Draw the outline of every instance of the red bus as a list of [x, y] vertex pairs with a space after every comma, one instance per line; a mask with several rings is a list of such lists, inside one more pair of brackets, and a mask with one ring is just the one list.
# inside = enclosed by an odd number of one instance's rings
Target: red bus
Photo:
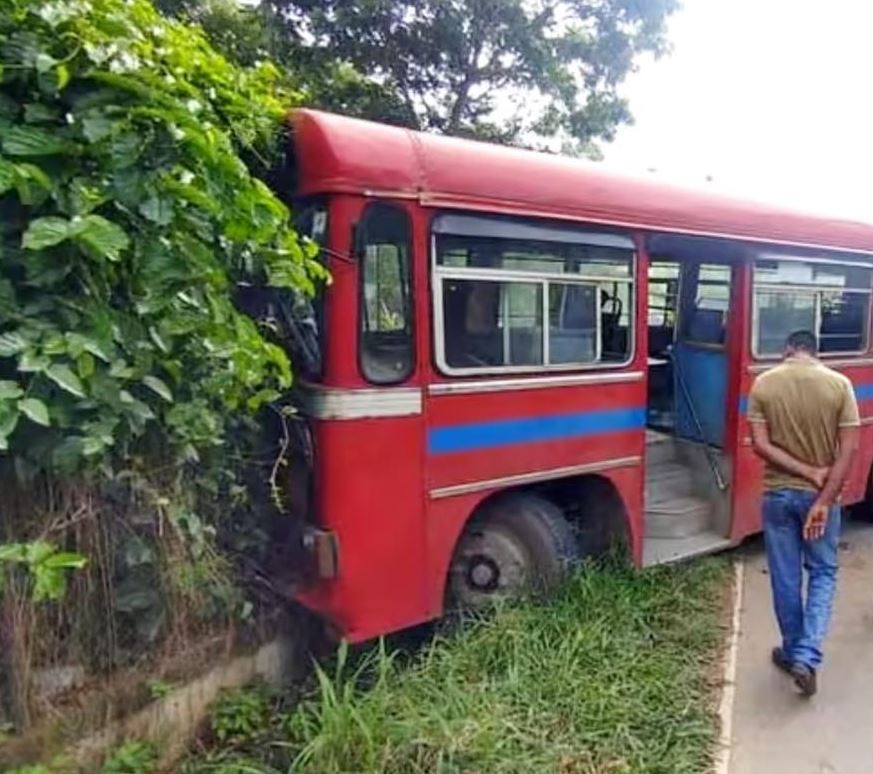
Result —
[[868, 497], [873, 446], [873, 355], [870, 331], [873, 226], [800, 214], [614, 173], [597, 164], [301, 110], [293, 114], [293, 168], [287, 173], [296, 208], [311, 236], [321, 243], [333, 283], [316, 299], [316, 321], [302, 337], [309, 355], [297, 358], [303, 377], [312, 487], [292, 483], [294, 507], [303, 513], [310, 572], [298, 598], [349, 641], [360, 641], [439, 617], [448, 604], [476, 606], [511, 593], [534, 577], [559, 578], [574, 562], [624, 543], [638, 566], [657, 564], [730, 547], [760, 529], [761, 464], [751, 449], [745, 402], [754, 376], [779, 359], [786, 335], [801, 327], [819, 334], [823, 359], [853, 380], [864, 419], [862, 446], [844, 492], [844, 503]]

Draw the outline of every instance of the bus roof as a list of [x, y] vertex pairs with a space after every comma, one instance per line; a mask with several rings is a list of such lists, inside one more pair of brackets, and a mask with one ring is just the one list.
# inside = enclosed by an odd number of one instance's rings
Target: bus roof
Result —
[[801, 213], [765, 204], [669, 184], [652, 179], [617, 173], [598, 163], [469, 140], [429, 134], [302, 108], [291, 113], [301, 194], [340, 192], [415, 198], [426, 205], [573, 219], [610, 226], [852, 251], [873, 252], [873, 225]]

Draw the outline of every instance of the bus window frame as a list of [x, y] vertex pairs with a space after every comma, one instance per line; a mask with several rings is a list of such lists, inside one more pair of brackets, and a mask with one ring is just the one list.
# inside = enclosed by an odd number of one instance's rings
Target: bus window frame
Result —
[[386, 206], [402, 213], [405, 218], [408, 231], [407, 235], [406, 276], [405, 312], [408, 318], [409, 364], [402, 376], [391, 380], [378, 380], [368, 375], [364, 361], [364, 342], [366, 333], [363, 323], [366, 317], [365, 281], [366, 283], [365, 255], [355, 255], [355, 262], [357, 273], [356, 283], [357, 287], [356, 294], [358, 306], [356, 313], [356, 333], [357, 364], [358, 372], [364, 381], [375, 388], [388, 388], [407, 383], [415, 376], [418, 370], [418, 350], [415, 293], [415, 221], [409, 208], [392, 199], [378, 198], [367, 201], [360, 213], [355, 225], [356, 229], [361, 228], [369, 212], [375, 207]]
[[[448, 377], [521, 375], [595, 371], [626, 368], [635, 361], [637, 344], [639, 274], [640, 252], [631, 232], [620, 232], [631, 246], [626, 247], [630, 258], [630, 275], [625, 278], [502, 269], [497, 270], [463, 267], [445, 267], [438, 263], [437, 240], [438, 232], [434, 230], [434, 222], [442, 215], [456, 215], [460, 213], [435, 212], [430, 221], [430, 273], [433, 333], [433, 360], [439, 373]], [[622, 361], [505, 366], [455, 367], [448, 364], [446, 357], [445, 324], [443, 282], [452, 279], [475, 279], [499, 282], [518, 282], [541, 283], [543, 287], [544, 359], [549, 345], [549, 321], [548, 288], [549, 282], [600, 286], [603, 282], [618, 282], [629, 286], [628, 354]], [[599, 359], [602, 355], [602, 320], [598, 312], [596, 323], [596, 352]], [[555, 227], [588, 230], [594, 236], [599, 230], [589, 224], [574, 222]], [[521, 226], [550, 227], [550, 222], [527, 216]], [[501, 220], [499, 213], [470, 213], [471, 217]], [[511, 235], [497, 238], [512, 239]], [[615, 232], [602, 231], [610, 236]]]
[[[733, 262], [714, 263], [705, 261], [685, 262], [679, 261], [680, 271], [679, 292], [679, 302], [676, 313], [677, 321], [674, 338], [676, 342], [688, 345], [695, 349], [716, 352], [726, 352], [730, 335], [731, 322], [734, 312], [733, 289], [737, 279], [736, 266]], [[727, 286], [728, 292], [727, 307], [725, 311], [724, 339], [721, 343], [700, 341], [686, 336], [683, 317], [688, 315], [687, 303], [696, 302], [695, 298], [684, 299], [682, 293], [684, 284], [686, 293], [689, 289], [685, 274], [686, 266], [692, 266], [696, 269], [694, 287], [695, 294], [700, 285], [699, 271], [702, 266], [724, 267], [728, 269], [728, 279]], [[713, 281], [708, 281], [703, 284], [717, 284]], [[683, 300], [686, 304], [683, 310]]]
[[[784, 292], [788, 294], [811, 293], [815, 294], [815, 334], [818, 339], [821, 322], [821, 307], [820, 292], [825, 291], [835, 291], [867, 294], [867, 309], [866, 326], [863, 332], [864, 340], [863, 348], [858, 350], [833, 352], [819, 352], [817, 356], [822, 361], [837, 361], [843, 359], [862, 356], [870, 352], [871, 344], [871, 313], [873, 313], [873, 254], [868, 262], [835, 259], [785, 253], [763, 251], [754, 254], [749, 261], [749, 268], [751, 272], [750, 293], [750, 351], [754, 360], [758, 362], [770, 363], [779, 362], [783, 357], [783, 353], [761, 354], [758, 348], [758, 306], [756, 296], [759, 288], [772, 293]], [[760, 260], [783, 260], [806, 264], [864, 268], [871, 272], [871, 285], [866, 289], [816, 285], [793, 285], [785, 283], [758, 283], [755, 278], [756, 263]]]

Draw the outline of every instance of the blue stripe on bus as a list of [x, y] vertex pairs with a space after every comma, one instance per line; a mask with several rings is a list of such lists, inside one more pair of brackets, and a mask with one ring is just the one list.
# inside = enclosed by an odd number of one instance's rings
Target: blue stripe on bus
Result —
[[859, 400], [866, 400], [873, 399], [873, 383], [867, 383], [863, 384], [858, 384], [854, 385], [856, 397]]
[[433, 428], [428, 432], [428, 448], [430, 453], [435, 455], [484, 449], [536, 442], [554, 441], [643, 428], [646, 420], [646, 410], [642, 408], [626, 408], [622, 409], [593, 411], [577, 413], [471, 423]]
[[[853, 384], [856, 399], [860, 401], [873, 399], [873, 383], [865, 383], [861, 384]], [[741, 415], [747, 414], [748, 408], [748, 395], [740, 396], [739, 403], [739, 410]]]

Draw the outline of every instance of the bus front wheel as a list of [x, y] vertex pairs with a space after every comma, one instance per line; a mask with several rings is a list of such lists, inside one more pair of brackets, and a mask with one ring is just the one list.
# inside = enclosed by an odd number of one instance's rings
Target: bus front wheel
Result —
[[448, 604], [453, 609], [481, 610], [503, 600], [515, 597], [527, 590], [547, 591], [559, 584], [579, 561], [579, 549], [571, 527], [558, 507], [548, 500], [529, 494], [512, 494], [498, 499], [484, 507], [481, 513], [475, 516], [462, 535], [450, 565], [448, 584]]

